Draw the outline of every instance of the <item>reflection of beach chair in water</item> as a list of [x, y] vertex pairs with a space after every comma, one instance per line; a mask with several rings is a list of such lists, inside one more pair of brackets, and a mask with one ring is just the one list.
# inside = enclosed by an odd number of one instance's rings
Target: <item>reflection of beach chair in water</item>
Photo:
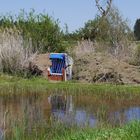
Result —
[[66, 111], [66, 98], [63, 96], [50, 96], [50, 101], [49, 101], [51, 105], [52, 112], [59, 111], [57, 110], [61, 111], [59, 110], [63, 111]]
[[71, 57], [70, 57], [65, 53], [51, 53], [50, 55], [50, 59], [52, 64], [48, 69], [48, 79], [50, 80], [63, 81], [70, 80], [72, 77], [72, 69], [73, 61]]
[[65, 113], [72, 112], [73, 111], [73, 107], [72, 96], [63, 96], [59, 95], [61, 96], [53, 95], [55, 96], [50, 96], [48, 97], [48, 101], [51, 106], [52, 112], [59, 111], [64, 111]]

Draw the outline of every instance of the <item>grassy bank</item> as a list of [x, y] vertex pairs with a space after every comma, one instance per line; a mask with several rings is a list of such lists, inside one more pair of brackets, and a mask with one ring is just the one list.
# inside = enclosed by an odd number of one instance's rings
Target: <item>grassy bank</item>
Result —
[[107, 129], [91, 129], [76, 131], [71, 131], [71, 133], [68, 132], [64, 133], [64, 135], [57, 137], [59, 138], [54, 138], [54, 140], [80, 140], [78, 139], [83, 140], [111, 140], [115, 139], [120, 140], [131, 140], [133, 139], [138, 140], [140, 137], [140, 122], [133, 122], [121, 128]]
[[[36, 140], [34, 139], [41, 140], [80, 140], [105, 140], [103, 139], [110, 140], [114, 139], [125, 140], [129, 140], [134, 139], [136, 140], [140, 138], [140, 121], [134, 121], [129, 124], [122, 126], [115, 127], [106, 125], [100, 126], [96, 128], [80, 128], [75, 126], [69, 127], [62, 124], [57, 125], [57, 121], [56, 123], [50, 118], [49, 122], [38, 120], [38, 122], [28, 121], [28, 113], [25, 112], [25, 118], [21, 119], [17, 119], [10, 121], [10, 125], [7, 130], [4, 126], [4, 135], [5, 139], [16, 140]], [[127, 100], [136, 101], [132, 99], [138, 99], [140, 94], [140, 86], [128, 85], [118, 85], [102, 84], [98, 85], [78, 83], [74, 82], [66, 82], [52, 83], [43, 78], [38, 77], [29, 79], [25, 79], [20, 77], [6, 75], [0, 74], [0, 96], [6, 96], [6, 100], [10, 96], [18, 95], [39, 94], [45, 93], [46, 94], [50, 93], [51, 94], [65, 94], [78, 95], [85, 94], [94, 95], [95, 100], [104, 100], [107, 98], [114, 102], [115, 99], [120, 104]], [[101, 104], [104, 105], [106, 104]]]
[[12, 130], [12, 134], [10, 137], [11, 140], [33, 140], [37, 139], [38, 140], [133, 140], [138, 140], [140, 137], [140, 122], [136, 121], [135, 121], [128, 124], [126, 126], [115, 128], [83, 128], [85, 129], [79, 128], [75, 128], [77, 127], [72, 128], [68, 128], [62, 125], [55, 125], [53, 128], [53, 126], [50, 128], [46, 126], [40, 128], [36, 126], [33, 130], [27, 133], [26, 131], [27, 131], [26, 127], [24, 127], [14, 126]]
[[131, 94], [131, 93], [135, 94], [139, 94], [140, 92], [140, 86], [138, 85], [122, 85], [104, 84], [89, 84], [73, 82], [50, 82], [45, 79], [46, 78], [35, 77], [37, 78], [25, 79], [20, 77], [4, 75], [0, 75], [0, 94], [3, 95], [8, 95], [24, 93], [45, 93], [62, 91], [63, 92], [73, 94], [94, 94], [109, 94], [111, 93], [116, 95], [121, 94]]

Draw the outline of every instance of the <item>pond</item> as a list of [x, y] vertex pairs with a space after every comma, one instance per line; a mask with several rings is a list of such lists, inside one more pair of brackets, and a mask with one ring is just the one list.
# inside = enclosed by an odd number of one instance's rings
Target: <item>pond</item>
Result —
[[83, 94], [79, 95], [75, 95], [55, 94], [31, 94], [33, 95], [24, 96], [24, 95], [20, 96], [0, 97], [0, 128], [2, 129], [10, 125], [14, 122], [19, 121], [19, 122], [24, 121], [28, 122], [29, 127], [35, 124], [37, 125], [47, 123], [47, 125], [58, 122], [64, 124], [68, 126], [89, 127], [97, 127], [105, 124], [112, 126], [119, 126], [127, 123], [134, 120], [140, 120], [140, 95], [134, 96], [126, 95], [122, 97], [117, 97], [97, 95], [96, 94], [90, 95]]

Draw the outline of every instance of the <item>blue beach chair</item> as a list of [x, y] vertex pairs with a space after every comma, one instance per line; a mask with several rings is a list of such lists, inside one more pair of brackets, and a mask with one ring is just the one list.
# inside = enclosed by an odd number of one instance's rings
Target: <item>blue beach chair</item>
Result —
[[69, 79], [70, 79], [71, 72], [67, 69], [70, 69], [70, 65], [72, 69], [72, 65], [73, 63], [72, 58], [71, 58], [65, 53], [50, 53], [49, 59], [50, 57], [51, 63], [52, 64], [48, 69], [48, 79], [51, 80], [61, 81], [65, 81]]

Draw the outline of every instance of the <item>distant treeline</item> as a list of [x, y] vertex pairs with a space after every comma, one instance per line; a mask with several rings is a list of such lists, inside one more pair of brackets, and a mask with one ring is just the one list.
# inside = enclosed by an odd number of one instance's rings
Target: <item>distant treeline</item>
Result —
[[34, 50], [37, 50], [42, 52], [51, 51], [63, 51], [63, 48], [61, 47], [62, 39], [62, 34], [63, 36], [61, 29], [60, 29], [58, 20], [55, 20], [47, 14], [45, 13], [41, 13], [37, 14], [36, 15], [35, 10], [32, 10], [28, 13], [27, 13], [23, 10], [21, 10], [19, 14], [15, 16], [11, 15], [7, 15], [3, 16], [0, 17], [0, 28], [1, 30], [9, 28], [12, 28], [17, 30], [21, 32], [24, 38], [24, 39], [28, 39], [32, 40], [32, 45], [34, 48]]
[[9, 14], [0, 17], [0, 29], [11, 28], [15, 29], [15, 28], [21, 32], [25, 40], [26, 39], [30, 39], [34, 48], [34, 50], [37, 50], [41, 52], [47, 52], [45, 51], [52, 52], [50, 51], [57, 52], [61, 52], [66, 51], [67, 48], [72, 42], [83, 39], [89, 39], [93, 41], [95, 40], [100, 41], [106, 41], [112, 43], [117, 42], [127, 37], [132, 39], [133, 34], [128, 25], [126, 20], [125, 20], [121, 17], [119, 12], [116, 8], [112, 8], [107, 16], [103, 18], [98, 16], [94, 19], [86, 22], [84, 27], [79, 29], [72, 33], [68, 33], [68, 29], [67, 25], [65, 31], [61, 29], [59, 25], [59, 21], [51, 17], [47, 14], [46, 13], [42, 13], [36, 14], [35, 10], [32, 10], [28, 13], [23, 10], [20, 11], [19, 14], [14, 16]]
[[[116, 56], [124, 56], [124, 54], [132, 53], [129, 48], [131, 41], [135, 40], [136, 34], [139, 30], [139, 19], [135, 27], [134, 33], [129, 26], [127, 20], [123, 18], [117, 8], [112, 7], [107, 15], [103, 17], [97, 15], [96, 17], [91, 20], [85, 22], [85, 26], [71, 33], [69, 33], [67, 24], [64, 30], [60, 29], [59, 20], [55, 20], [54, 18], [50, 16], [46, 13], [36, 13], [34, 9], [29, 12], [26, 12], [23, 10], [20, 11], [18, 15], [7, 14], [3, 16], [0, 16], [0, 72], [15, 73], [28, 73], [28, 69], [25, 70], [25, 65], [30, 62], [30, 58], [33, 58], [36, 53], [57, 52], [67, 52], [74, 56], [73, 54], [75, 46], [78, 46], [77, 41], [86, 40], [92, 41], [91, 45], [97, 42], [99, 50], [106, 50], [110, 53]], [[135, 64], [140, 64], [140, 45], [138, 44], [135, 55], [137, 60]], [[88, 50], [88, 45], [84, 48]], [[83, 53], [85, 52], [81, 49]]]

